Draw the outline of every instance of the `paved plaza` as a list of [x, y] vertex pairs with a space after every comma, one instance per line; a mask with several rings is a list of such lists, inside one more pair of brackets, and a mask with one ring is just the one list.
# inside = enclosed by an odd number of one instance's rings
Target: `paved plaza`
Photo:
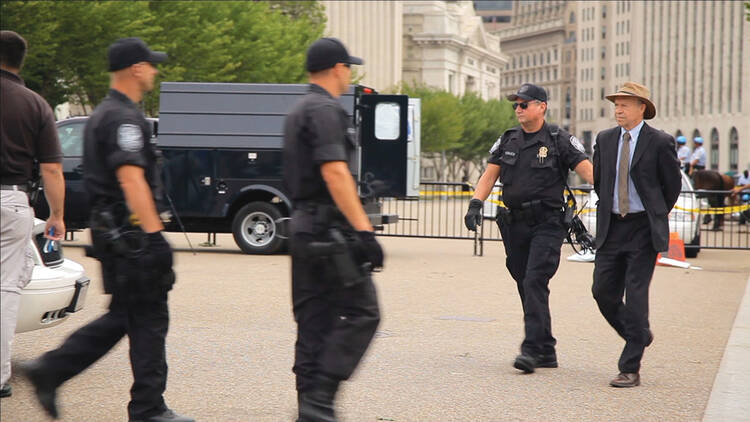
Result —
[[[642, 387], [616, 390], [607, 384], [617, 373], [617, 361], [623, 343], [599, 313], [590, 292], [593, 264], [565, 261], [572, 249], [564, 245], [562, 265], [551, 284], [552, 330], [558, 341], [559, 369], [541, 369], [527, 376], [511, 367], [522, 337], [522, 313], [514, 282], [505, 269], [502, 243], [486, 243], [484, 257], [473, 257], [471, 241], [385, 238], [386, 270], [375, 277], [384, 316], [378, 334], [356, 375], [340, 392], [339, 413], [344, 422], [521, 421], [697, 421], [730, 421], [750, 419], [750, 385], [747, 381], [750, 357], [750, 297], [737, 317], [750, 272], [750, 255], [745, 251], [703, 250], [692, 263], [703, 270], [657, 267], [651, 289], [651, 324], [656, 340], [646, 351], [641, 372]], [[229, 235], [218, 235], [218, 247], [197, 247], [198, 255], [192, 255], [182, 234], [170, 233], [169, 238], [179, 250], [176, 256], [177, 285], [170, 298], [172, 322], [167, 343], [170, 369], [166, 400], [171, 407], [202, 422], [293, 421], [296, 409], [292, 362], [296, 328], [291, 314], [289, 256], [249, 256], [240, 253]], [[89, 234], [78, 234], [75, 242], [67, 242], [66, 255], [84, 265], [92, 281], [85, 309], [57, 328], [17, 335], [14, 350], [13, 397], [1, 400], [0, 419], [4, 422], [34, 422], [47, 420], [33, 397], [30, 385], [18, 376], [17, 365], [55, 347], [72, 331], [102, 314], [109, 300], [102, 293], [98, 262], [84, 256], [82, 245]], [[127, 420], [126, 407], [131, 378], [125, 339], [106, 357], [59, 390], [62, 421], [103, 422]], [[205, 240], [205, 235], [190, 234], [194, 246]]]

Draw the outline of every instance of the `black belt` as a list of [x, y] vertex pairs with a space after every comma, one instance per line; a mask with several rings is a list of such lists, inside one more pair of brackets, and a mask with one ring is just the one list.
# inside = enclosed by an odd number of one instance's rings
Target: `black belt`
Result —
[[0, 185], [0, 190], [18, 191], [27, 192], [29, 188], [25, 185]]
[[644, 210], [640, 212], [633, 213], [629, 213], [623, 216], [620, 214], [616, 214], [614, 213], [612, 214], [615, 220], [624, 221], [631, 220], [640, 218], [648, 216], [647, 215], [647, 214]]

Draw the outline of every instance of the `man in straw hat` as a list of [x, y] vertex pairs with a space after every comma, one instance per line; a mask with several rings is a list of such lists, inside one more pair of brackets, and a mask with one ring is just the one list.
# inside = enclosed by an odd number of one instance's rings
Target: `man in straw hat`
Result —
[[616, 93], [605, 97], [614, 103], [617, 126], [599, 133], [594, 148], [594, 187], [599, 199], [597, 210], [596, 256], [592, 292], [602, 314], [609, 323], [626, 342], [618, 363], [619, 373], [610, 383], [613, 387], [634, 387], [640, 385], [640, 363], [645, 349], [653, 340], [648, 319], [648, 294], [657, 254], [668, 249], [669, 232], [667, 216], [679, 197], [681, 186], [680, 166], [676, 154], [674, 137], [647, 125], [643, 120], [654, 118], [656, 110], [646, 86], [633, 82], [626, 82]]

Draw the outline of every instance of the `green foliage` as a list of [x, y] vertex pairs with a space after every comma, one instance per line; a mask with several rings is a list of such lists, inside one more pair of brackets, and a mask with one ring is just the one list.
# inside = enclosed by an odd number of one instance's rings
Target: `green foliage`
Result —
[[[0, 7], [0, 27], [18, 32], [29, 42], [29, 51], [22, 75], [30, 88], [40, 93], [53, 107], [69, 100], [95, 106], [106, 94], [109, 82], [106, 67], [106, 47], [117, 38], [135, 36], [142, 38], [153, 49], [169, 53], [169, 61], [159, 66], [161, 81], [300, 83], [305, 80], [304, 59], [307, 46], [324, 33], [325, 15], [320, 3], [305, 1], [255, 1], [165, 2], [161, 1], [83, 2], [3, 1]], [[144, 99], [144, 109], [152, 116], [158, 109], [158, 89]]]
[[470, 164], [482, 169], [490, 148], [505, 130], [517, 124], [511, 105], [507, 100], [484, 100], [475, 93], [469, 93], [459, 98], [449, 93], [424, 85], [402, 83], [388, 91], [402, 93], [422, 100], [421, 123], [421, 144], [423, 153], [434, 160], [439, 180], [458, 180], [460, 172], [468, 175]]

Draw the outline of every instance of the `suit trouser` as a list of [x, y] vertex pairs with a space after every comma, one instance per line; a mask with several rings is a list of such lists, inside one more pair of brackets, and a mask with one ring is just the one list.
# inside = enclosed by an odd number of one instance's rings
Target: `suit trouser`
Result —
[[6, 384], [11, 376], [11, 346], [16, 328], [21, 295], [21, 291], [30, 281], [34, 265], [29, 241], [32, 233], [34, 215], [33, 210], [29, 205], [26, 193], [22, 191], [1, 190], [0, 195], [0, 206], [1, 210], [0, 221], [0, 385]]
[[639, 217], [629, 220], [619, 220], [613, 214], [605, 242], [596, 254], [592, 292], [602, 314], [608, 322], [626, 342], [618, 363], [619, 372], [638, 373], [645, 348], [650, 341], [651, 335], [648, 318], [649, 308], [649, 288], [654, 269], [657, 253], [654, 249], [651, 238], [651, 232], [648, 218], [645, 213]]
[[347, 288], [340, 287], [340, 282], [331, 272], [330, 263], [322, 259], [306, 257], [300, 246], [292, 244], [292, 296], [294, 317], [298, 325], [294, 365], [293, 370], [296, 375], [296, 386], [298, 391], [308, 391], [314, 387], [316, 375], [323, 375], [338, 380], [346, 380], [351, 376], [370, 344], [380, 320], [379, 309], [375, 287], [370, 276], [364, 281]]
[[530, 225], [523, 221], [515, 221], [509, 224], [500, 223], [501, 233], [506, 253], [506, 267], [516, 282], [524, 313], [525, 337], [521, 346], [521, 353], [533, 356], [555, 354], [556, 339], [551, 334], [551, 317], [549, 307], [549, 281], [556, 272], [559, 264], [562, 242], [565, 235], [559, 211], [549, 210], [537, 223]]
[[[166, 291], [159, 297], [154, 297], [147, 301], [135, 302], [127, 299], [127, 292], [114, 291], [108, 312], [71, 334], [60, 347], [45, 354], [38, 360], [48, 380], [58, 386], [80, 373], [105, 355], [127, 334], [129, 340], [130, 348], [129, 352], [134, 381], [130, 390], [131, 400], [128, 405], [128, 414], [131, 419], [140, 419], [162, 413], [167, 409], [163, 397], [166, 388], [167, 370], [165, 343], [169, 322], [169, 316]], [[102, 267], [105, 286], [115, 278], [113, 262], [103, 260]]]

